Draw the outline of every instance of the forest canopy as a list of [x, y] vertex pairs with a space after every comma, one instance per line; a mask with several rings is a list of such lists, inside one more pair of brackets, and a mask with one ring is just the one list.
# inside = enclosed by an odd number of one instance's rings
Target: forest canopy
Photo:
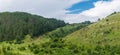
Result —
[[55, 29], [59, 27], [65, 26], [66, 25], [64, 21], [53, 19], [55, 18], [45, 18], [41, 16], [29, 14], [30, 13], [20, 12], [2, 12], [4, 13], [0, 13], [0, 41], [4, 41], [6, 40], [8, 41], [16, 39], [19, 40], [23, 38], [24, 38], [24, 36], [28, 34], [32, 36], [38, 36], [44, 34], [44, 33]]

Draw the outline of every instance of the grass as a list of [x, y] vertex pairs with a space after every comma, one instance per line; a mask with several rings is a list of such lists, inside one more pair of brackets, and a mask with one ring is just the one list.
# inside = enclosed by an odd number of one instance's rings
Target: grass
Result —
[[120, 13], [116, 13], [118, 14], [114, 14], [110, 16], [109, 16], [102, 20], [98, 22], [88, 26], [73, 33], [69, 35], [64, 38], [66, 41], [66, 42], [70, 42], [74, 44], [84, 44], [88, 45], [86, 44], [90, 45], [94, 45], [100, 43], [102, 45], [108, 44], [111, 45], [120, 45], [120, 40], [119, 42], [120, 38]]

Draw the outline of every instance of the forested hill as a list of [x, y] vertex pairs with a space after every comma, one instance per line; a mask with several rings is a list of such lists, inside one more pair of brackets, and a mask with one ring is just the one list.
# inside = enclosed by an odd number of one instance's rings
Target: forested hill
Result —
[[2, 12], [4, 13], [0, 13], [0, 41], [7, 41], [16, 39], [18, 40], [22, 40], [20, 39], [24, 38], [24, 36], [28, 34], [32, 36], [38, 36], [43, 34], [47, 32], [55, 29], [59, 27], [65, 26], [66, 25], [64, 21], [54, 19], [50, 18], [45, 18], [41, 16], [29, 14], [30, 13], [20, 12]]

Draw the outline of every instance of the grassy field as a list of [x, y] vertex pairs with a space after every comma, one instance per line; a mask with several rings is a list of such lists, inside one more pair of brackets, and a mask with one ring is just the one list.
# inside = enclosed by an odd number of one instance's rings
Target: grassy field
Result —
[[120, 49], [120, 40], [119, 42], [120, 38], [120, 13], [116, 13], [118, 14], [113, 14], [109, 16], [108, 16], [104, 19], [98, 22], [88, 26], [79, 30], [74, 32], [74, 33], [71, 34], [66, 36], [64, 39], [66, 43], [70, 43], [79, 47], [81, 46], [85, 46], [82, 48], [86, 49], [82, 51], [89, 51], [90, 49], [90, 52], [85, 52], [90, 54], [86, 54], [88, 55], [97, 55], [95, 54], [100, 55], [120, 55], [120, 51], [117, 49]]

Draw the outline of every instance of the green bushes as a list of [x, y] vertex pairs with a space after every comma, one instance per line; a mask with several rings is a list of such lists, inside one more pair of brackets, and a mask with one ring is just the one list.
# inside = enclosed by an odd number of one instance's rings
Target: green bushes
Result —
[[93, 45], [91, 44], [92, 45], [88, 44], [78, 44], [78, 45], [70, 43], [65, 43], [63, 40], [59, 39], [57, 40], [56, 38], [55, 40], [48, 42], [40, 44], [36, 44], [39, 42], [31, 44], [23, 44], [25, 43], [20, 44], [16, 44], [2, 43], [0, 45], [0, 55], [27, 55], [25, 54], [32, 55], [114, 55], [118, 54], [119, 55], [120, 53], [119, 48], [120, 50], [120, 45], [116, 45], [112, 46], [108, 44], [100, 45], [102, 44], [97, 43]]

